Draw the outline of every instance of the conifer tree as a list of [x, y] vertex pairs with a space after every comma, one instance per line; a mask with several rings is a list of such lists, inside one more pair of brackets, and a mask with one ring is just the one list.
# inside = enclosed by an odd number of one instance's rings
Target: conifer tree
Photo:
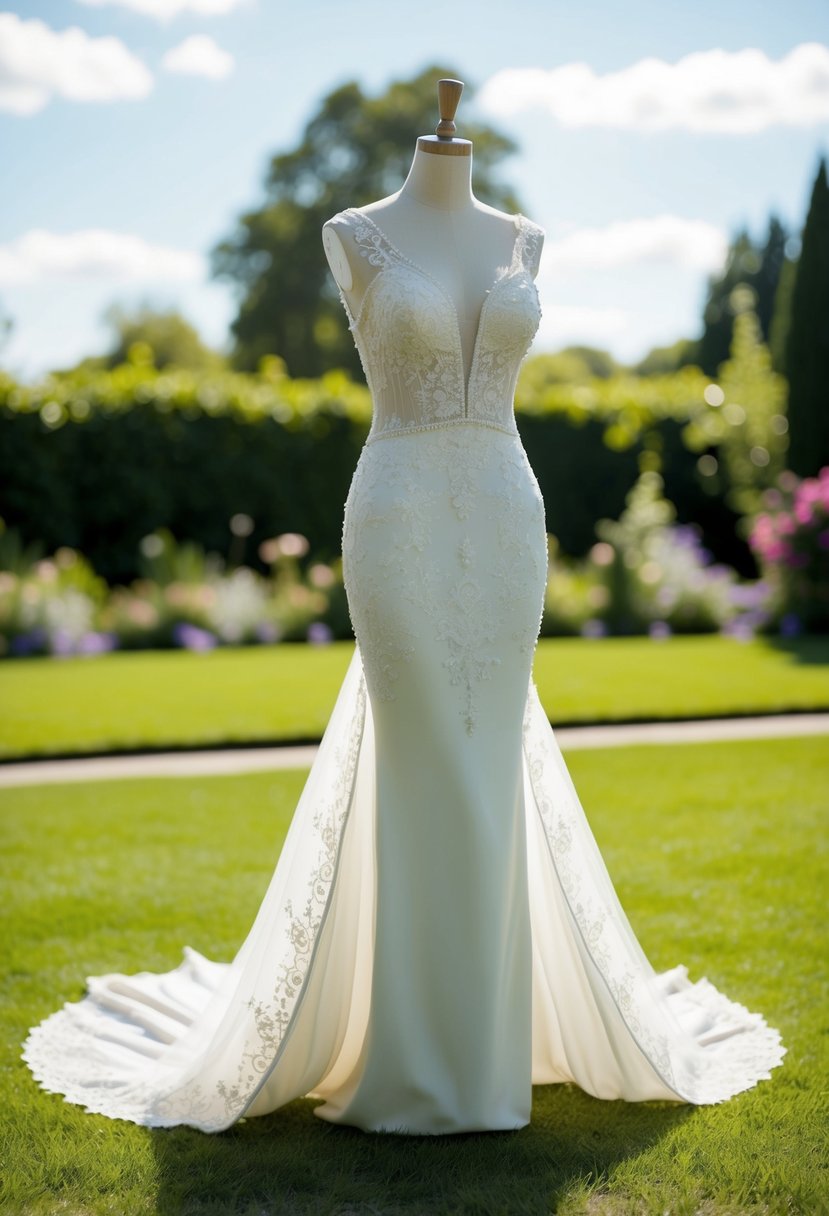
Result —
[[829, 186], [826, 159], [822, 157], [814, 183], [809, 208], [802, 236], [801, 251], [792, 291], [790, 322], [785, 345], [785, 369], [789, 384], [788, 413], [790, 443], [788, 455], [788, 466], [801, 477], [814, 476], [825, 465], [829, 464]]

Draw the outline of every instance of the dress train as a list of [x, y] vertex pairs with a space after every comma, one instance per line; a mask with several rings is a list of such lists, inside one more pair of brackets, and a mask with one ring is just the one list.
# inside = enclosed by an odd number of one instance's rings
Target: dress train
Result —
[[[68, 1004], [31, 1030], [22, 1054], [41, 1086], [91, 1111], [153, 1127], [184, 1124], [214, 1133], [244, 1117], [264, 1114], [301, 1095], [326, 1099], [316, 1112], [337, 1121], [359, 1084], [369, 1023], [375, 924], [375, 734], [359, 646], [353, 656], [297, 807], [273, 876], [250, 933], [231, 964], [217, 963], [186, 947], [182, 964], [168, 973], [89, 977], [86, 997]], [[786, 1053], [778, 1032], [702, 978], [692, 984], [683, 965], [657, 974], [641, 949], [612, 885], [551, 727], [530, 680], [523, 721], [520, 794], [525, 828], [531, 955], [532, 1083], [573, 1082], [599, 1099], [664, 1099], [696, 1104], [719, 1103], [765, 1079]], [[447, 1117], [445, 1127], [358, 1119], [352, 1109], [346, 1120], [370, 1130], [427, 1131], [474, 1130]], [[486, 1126], [522, 1126], [530, 1111], [504, 1108], [502, 1122], [490, 1117]], [[442, 1107], [451, 1112], [451, 1098], [436, 1067], [420, 1083], [444, 1095]], [[519, 1054], [524, 1029], [515, 1028]]]

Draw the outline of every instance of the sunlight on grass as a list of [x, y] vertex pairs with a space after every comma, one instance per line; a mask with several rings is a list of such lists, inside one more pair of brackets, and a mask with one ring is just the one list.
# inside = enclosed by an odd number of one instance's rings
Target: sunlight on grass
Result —
[[[53, 755], [180, 746], [210, 746], [268, 741], [318, 739], [323, 732], [353, 649], [349, 642], [320, 647], [299, 644], [219, 649], [202, 655], [186, 652], [119, 653], [91, 658], [14, 660], [0, 665], [0, 756]], [[554, 724], [829, 708], [829, 638], [815, 637], [784, 643], [701, 635], [654, 641], [641, 638], [541, 639], [533, 668], [543, 703]]]
[[780, 1028], [789, 1054], [770, 1080], [722, 1105], [700, 1108], [654, 1103], [601, 1102], [568, 1085], [536, 1088], [532, 1126], [519, 1132], [437, 1138], [383, 1138], [320, 1123], [307, 1099], [210, 1137], [186, 1128], [157, 1132], [91, 1115], [39, 1090], [18, 1055], [28, 1027], [83, 991], [85, 975], [117, 970], [167, 969], [179, 963], [183, 944], [229, 960], [250, 928], [305, 778], [302, 771], [191, 780], [147, 779], [6, 790], [3, 802], [3, 1096], [6, 1121], [3, 1210], [18, 1213], [254, 1215], [263, 1212], [325, 1216], [348, 1213], [417, 1216], [662, 1213], [770, 1216], [825, 1211], [826, 1186], [820, 1115], [827, 1054], [825, 1023], [827, 976], [821, 939], [827, 878], [823, 840], [829, 761], [825, 740], [804, 738], [572, 752], [567, 761], [620, 896], [646, 951], [659, 969], [683, 962]]

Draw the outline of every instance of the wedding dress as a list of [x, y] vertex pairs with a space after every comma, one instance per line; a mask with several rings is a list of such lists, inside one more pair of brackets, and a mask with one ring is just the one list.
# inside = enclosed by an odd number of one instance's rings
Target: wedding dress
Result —
[[349, 208], [340, 215], [372, 274], [356, 316], [342, 296], [372, 395], [374, 418], [351, 483], [343, 519], [344, 578], [357, 644], [255, 923], [232, 963], [212, 962], [188, 947], [181, 965], [169, 973], [89, 977], [87, 994], [32, 1028], [22, 1053], [41, 1086], [90, 1111], [154, 1127], [186, 1124], [212, 1133], [306, 1095], [322, 1099], [316, 1115], [369, 1130], [432, 1133], [522, 1127], [530, 1120], [532, 1084], [571, 1081], [596, 1098], [717, 1103], [766, 1079], [785, 1053], [777, 1031], [701, 979], [692, 984], [683, 965], [658, 975], [647, 960], [620, 905], [530, 675], [548, 573], [544, 505], [516, 428], [512, 405], [518, 369], [537, 329], [541, 311], [534, 280], [542, 230], [517, 215], [513, 259], [497, 276], [483, 302], [467, 376], [454, 304], [438, 281], [395, 247], [371, 218]]

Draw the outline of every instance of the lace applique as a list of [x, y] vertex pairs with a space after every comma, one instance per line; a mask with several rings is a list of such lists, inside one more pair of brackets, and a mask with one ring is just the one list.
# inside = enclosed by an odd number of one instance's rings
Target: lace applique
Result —
[[[541, 230], [519, 215], [510, 264], [497, 274], [481, 308], [467, 383], [465, 379], [459, 321], [453, 302], [441, 283], [398, 250], [371, 218], [350, 209], [343, 213], [360, 254], [377, 272], [368, 282], [352, 329], [372, 393], [373, 421], [346, 503], [343, 531], [344, 577], [353, 626], [361, 648], [371, 695], [386, 701], [397, 697], [402, 672], [424, 642], [424, 629], [445, 648], [442, 661], [452, 686], [461, 690], [460, 711], [469, 734], [474, 731], [477, 715], [476, 686], [491, 675], [502, 649], [504, 621], [515, 621], [508, 635], [525, 656], [535, 644], [528, 623], [540, 624], [547, 559], [543, 503], [515, 426], [513, 399], [518, 368], [536, 332], [540, 311], [531, 272]], [[451, 582], [437, 574], [432, 547], [439, 542], [446, 505], [460, 525], [486, 508], [489, 499], [493, 524], [492, 549], [477, 555], [468, 537], [458, 540], [458, 577]], [[384, 451], [368, 458], [376, 440], [416, 435], [423, 437], [423, 445], [383, 445]], [[500, 479], [492, 473], [501, 452], [506, 453]]]
[[381, 231], [375, 224], [355, 210], [349, 209], [341, 215], [353, 217], [354, 222], [353, 235], [361, 256], [365, 258], [372, 266], [384, 269], [391, 267], [395, 264], [394, 252]]
[[[684, 966], [658, 976], [642, 953], [614, 889], [582, 809], [575, 786], [546, 719], [535, 684], [531, 681], [523, 721], [523, 749], [532, 792], [554, 867], [573, 920], [604, 983], [632, 1037], [663, 1082], [681, 1098], [698, 1104], [718, 1103], [768, 1077], [785, 1053], [778, 1031], [768, 1026], [762, 1017], [726, 997], [704, 978], [691, 985]], [[670, 1007], [674, 997], [693, 1006], [695, 1023], [708, 1028], [692, 1032], [684, 1031]]]
[[[462, 693], [458, 709], [469, 735], [473, 734], [478, 716], [476, 688], [499, 664], [506, 622], [517, 654], [531, 652], [533, 626], [539, 625], [546, 577], [546, 535], [541, 494], [517, 435], [505, 437], [486, 428], [443, 429], [410, 441], [366, 446], [361, 454], [346, 505], [343, 532], [343, 572], [351, 617], [372, 694], [382, 700], [395, 700], [404, 670], [415, 654], [422, 654], [437, 641], [445, 650], [440, 660], [450, 684]], [[463, 525], [476, 516], [476, 531], [482, 515], [492, 520], [491, 543], [481, 552]], [[455, 574], [435, 557], [435, 548], [445, 540], [454, 546]], [[456, 520], [456, 528], [447, 529], [447, 517]]]
[[[404, 616], [388, 612], [388, 583], [394, 579], [400, 588], [407, 586], [407, 564], [418, 565], [432, 533], [428, 510], [435, 496], [422, 486], [423, 457], [419, 451], [404, 453], [394, 445], [384, 450], [383, 457], [370, 460], [362, 454], [354, 474], [344, 510], [342, 545], [344, 582], [352, 623], [356, 636], [364, 639], [363, 663], [374, 694], [380, 701], [393, 700], [401, 666], [413, 657], [417, 638], [406, 625]], [[383, 576], [378, 580], [373, 569], [365, 569], [371, 558]], [[391, 544], [384, 538], [391, 525], [395, 543]]]
[[359, 686], [357, 710], [352, 721], [350, 735], [337, 761], [338, 779], [329, 799], [316, 814], [313, 821], [319, 843], [317, 862], [308, 880], [304, 902], [297, 909], [289, 897], [284, 904], [288, 919], [285, 954], [278, 969], [271, 998], [266, 1002], [250, 1000], [248, 1004], [255, 1033], [245, 1037], [252, 1046], [240, 1058], [236, 1080], [232, 1085], [220, 1080], [216, 1087], [229, 1118], [237, 1118], [250, 1104], [278, 1060], [280, 1047], [291, 1023], [308, 973], [312, 957], [328, 911], [347, 817], [351, 804], [349, 793], [353, 787], [365, 716], [366, 690], [362, 678]]
[[[112, 990], [98, 1007], [99, 986], [107, 994], [107, 983], [91, 978], [88, 996], [79, 1002], [69, 1003], [31, 1031], [22, 1054], [43, 1087], [83, 1106], [86, 1110], [154, 1127], [188, 1124], [206, 1131], [220, 1131], [244, 1115], [280, 1058], [280, 1052], [297, 1013], [318, 940], [330, 908], [365, 725], [366, 686], [361, 672], [353, 693], [353, 712], [325, 770], [326, 782], [318, 787], [319, 807], [310, 824], [302, 824], [303, 848], [310, 851], [308, 867], [300, 864], [281, 876], [286, 899], [269, 913], [277, 918], [273, 926], [272, 988], [267, 999], [248, 999], [236, 992], [248, 1016], [236, 1020], [233, 1032], [239, 1046], [238, 1065], [216, 1078], [216, 1055], [234, 1059], [226, 1041], [219, 1050], [205, 1038], [203, 1053], [195, 1057], [185, 1076], [163, 1056], [157, 1062], [148, 1052], [140, 1068], [126, 1068], [106, 1053], [112, 1033]], [[193, 951], [185, 950], [185, 961], [177, 971], [198, 982], [199, 966], [212, 966]], [[171, 1043], [168, 1050], [174, 1054], [178, 1044]], [[259, 976], [251, 976], [249, 984], [256, 984]]]
[[458, 579], [436, 611], [436, 638], [447, 643], [449, 654], [443, 661], [448, 671], [451, 685], [463, 687], [462, 717], [468, 734], [473, 734], [476, 724], [475, 685], [482, 680], [489, 679], [493, 669], [501, 663], [500, 657], [491, 653], [497, 639], [499, 614], [495, 612], [493, 603], [476, 578], [469, 574]]
[[488, 426], [516, 434], [513, 399], [518, 369], [537, 330], [540, 314], [538, 294], [531, 276], [543, 230], [521, 216], [515, 217], [517, 229], [510, 265], [495, 278], [481, 308], [468, 380], [465, 376], [459, 322], [453, 301], [439, 282], [394, 246], [370, 217], [348, 208], [340, 214], [349, 225], [359, 254], [376, 270], [365, 290], [356, 318], [344, 302], [373, 402], [373, 417], [368, 439], [468, 423]]

